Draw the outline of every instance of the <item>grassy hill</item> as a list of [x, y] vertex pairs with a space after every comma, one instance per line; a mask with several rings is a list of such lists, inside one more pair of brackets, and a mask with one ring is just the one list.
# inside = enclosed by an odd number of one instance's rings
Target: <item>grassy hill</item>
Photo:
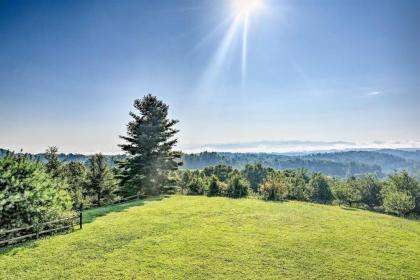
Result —
[[412, 221], [360, 210], [297, 202], [274, 203], [251, 199], [240, 199], [175, 196], [161, 200], [153, 200], [93, 210], [87, 213], [87, 223], [82, 230], [37, 241], [21, 246], [0, 251], [0, 279], [321, 279], [420, 279], [420, 222]]

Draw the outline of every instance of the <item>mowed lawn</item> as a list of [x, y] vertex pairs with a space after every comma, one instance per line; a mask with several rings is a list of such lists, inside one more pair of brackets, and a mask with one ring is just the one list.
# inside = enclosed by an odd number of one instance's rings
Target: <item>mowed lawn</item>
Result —
[[254, 199], [238, 199], [175, 196], [161, 200], [139, 202], [91, 211], [87, 217], [89, 222], [80, 230], [32, 242], [26, 245], [0, 251], [0, 279], [420, 279], [420, 222], [407, 220], [366, 211], [298, 202], [273, 203]]

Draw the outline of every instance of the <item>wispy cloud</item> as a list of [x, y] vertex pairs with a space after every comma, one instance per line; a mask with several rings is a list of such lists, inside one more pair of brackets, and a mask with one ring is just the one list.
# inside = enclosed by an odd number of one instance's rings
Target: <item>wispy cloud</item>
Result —
[[382, 94], [382, 92], [380, 91], [374, 91], [370, 92], [366, 95], [370, 96], [374, 96]]

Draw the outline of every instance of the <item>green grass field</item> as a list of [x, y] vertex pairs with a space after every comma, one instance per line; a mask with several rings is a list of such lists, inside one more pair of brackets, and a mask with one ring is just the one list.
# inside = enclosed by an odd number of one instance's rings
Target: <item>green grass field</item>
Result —
[[239, 199], [176, 196], [160, 200], [142, 201], [87, 211], [85, 228], [65, 235], [59, 235], [0, 251], [0, 279], [420, 279], [420, 222], [407, 220], [360, 210], [297, 202], [272, 203], [254, 199]]

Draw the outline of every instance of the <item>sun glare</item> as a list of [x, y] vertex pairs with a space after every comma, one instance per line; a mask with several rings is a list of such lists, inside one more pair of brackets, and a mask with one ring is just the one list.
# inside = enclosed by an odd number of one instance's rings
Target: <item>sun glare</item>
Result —
[[238, 38], [241, 38], [241, 51], [240, 64], [242, 89], [246, 89], [246, 79], [248, 55], [248, 35], [251, 22], [251, 17], [255, 16], [258, 12], [265, 10], [267, 5], [267, 0], [231, 0], [227, 2], [230, 4], [231, 13], [231, 17], [229, 18], [230, 24], [229, 24], [226, 32], [221, 40], [213, 57], [210, 61], [200, 84], [206, 83], [206, 88], [208, 88], [210, 83], [216, 84], [215, 80], [219, 77], [224, 65], [232, 53], [230, 52], [234, 49], [234, 44], [239, 42]]
[[244, 19], [245, 19], [251, 14], [257, 11], [261, 8], [263, 4], [263, 0], [233, 0], [232, 3], [232, 8], [235, 15]]

